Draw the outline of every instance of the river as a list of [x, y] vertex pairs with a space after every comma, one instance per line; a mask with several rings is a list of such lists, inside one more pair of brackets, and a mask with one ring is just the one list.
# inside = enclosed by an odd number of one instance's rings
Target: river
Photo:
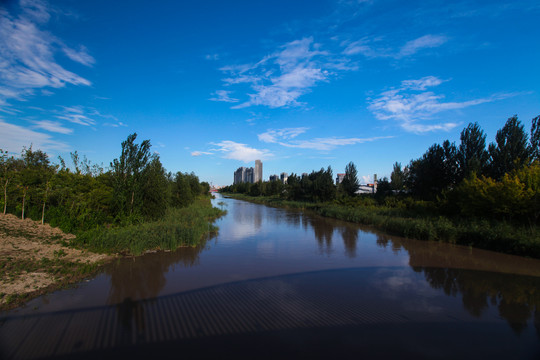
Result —
[[389, 236], [366, 227], [304, 213], [254, 204], [217, 195], [213, 205], [227, 210], [227, 215], [215, 221], [220, 231], [201, 246], [119, 260], [109, 265], [97, 276], [70, 289], [63, 290], [32, 300], [24, 307], [2, 314], [0, 321], [0, 358], [73, 357], [84, 358], [130, 356], [141, 357], [170, 354], [201, 357], [290, 358], [307, 357], [360, 358], [493, 358], [540, 359], [540, 261], [437, 242], [425, 242]]

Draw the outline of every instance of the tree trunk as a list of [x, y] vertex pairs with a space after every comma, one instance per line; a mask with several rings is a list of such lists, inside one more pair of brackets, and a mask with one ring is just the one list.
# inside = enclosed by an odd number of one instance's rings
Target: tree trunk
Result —
[[24, 188], [23, 196], [22, 211], [22, 220], [24, 220], [25, 210], [25, 200], [27, 192], [27, 188]]
[[42, 213], [42, 218], [41, 223], [43, 226], [44, 222], [44, 216], [46, 204], [48, 193], [49, 188], [49, 184], [47, 183], [45, 196], [43, 204]]
[[132, 191], [131, 203], [130, 210], [130, 215], [132, 214], [134, 199], [134, 191]]
[[10, 179], [6, 179], [6, 180], [4, 188], [4, 210], [3, 212], [5, 216], [7, 209], [7, 188], [9, 180]]

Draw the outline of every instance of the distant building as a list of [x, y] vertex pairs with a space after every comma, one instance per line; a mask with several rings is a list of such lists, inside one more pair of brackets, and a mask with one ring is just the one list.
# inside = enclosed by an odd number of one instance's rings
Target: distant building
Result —
[[269, 178], [270, 181], [276, 181], [280, 180], [279, 176], [277, 175], [271, 175]]
[[262, 181], [262, 162], [259, 160], [255, 160], [255, 169], [252, 167], [249, 168], [243, 167], [238, 168], [234, 173], [234, 179], [233, 184], [248, 183], [252, 183]]
[[336, 179], [336, 185], [339, 185], [343, 180], [345, 176], [345, 173], [338, 173]]
[[244, 183], [245, 182], [250, 183], [254, 183], [254, 169], [251, 167], [246, 170], [246, 175]]
[[246, 181], [244, 181], [245, 177], [246, 169], [245, 167], [239, 167], [234, 173], [234, 184], [239, 184]]
[[284, 172], [282, 172], [280, 176], [280, 178], [283, 184], [285, 184], [287, 181], [288, 177], [288, 173]]
[[304, 173], [306, 172], [302, 173], [302, 178], [305, 177], [309, 176], [308, 175], [308, 173]]
[[253, 182], [258, 182], [263, 180], [262, 170], [262, 164], [261, 160], [255, 160], [255, 165], [253, 177]]

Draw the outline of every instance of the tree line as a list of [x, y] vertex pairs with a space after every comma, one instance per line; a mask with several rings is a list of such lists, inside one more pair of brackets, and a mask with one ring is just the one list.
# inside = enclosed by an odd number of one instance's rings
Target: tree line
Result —
[[53, 164], [46, 153], [40, 150], [35, 150], [31, 147], [23, 149], [20, 157], [12, 156], [6, 151], [0, 150], [0, 178], [3, 189], [3, 195], [0, 203], [4, 214], [9, 213], [25, 218], [30, 218], [51, 224], [69, 232], [84, 231], [103, 224], [133, 224], [161, 218], [169, 207], [185, 207], [194, 202], [197, 197], [209, 194], [209, 183], [199, 181], [195, 173], [167, 172], [160, 161], [159, 155], [151, 152], [151, 145], [149, 139], [136, 144], [137, 133], [129, 135], [122, 143], [120, 156], [112, 161], [108, 169], [92, 163], [85, 157], [81, 158], [77, 152], [70, 153], [72, 166], [68, 168], [64, 159], [59, 157], [59, 164]]
[[[389, 178], [379, 180], [376, 198], [381, 204], [392, 206], [404, 206], [395, 199], [401, 200], [407, 197], [415, 201], [427, 201], [435, 203], [438, 209], [447, 215], [461, 215], [509, 220], [536, 224], [540, 215], [540, 115], [532, 119], [529, 135], [517, 116], [511, 116], [496, 134], [494, 143], [486, 144], [487, 136], [477, 123], [471, 123], [461, 131], [459, 145], [448, 140], [440, 144], [433, 144], [420, 158], [411, 160], [405, 168], [397, 161]], [[224, 192], [240, 193], [255, 196], [278, 196], [287, 200], [316, 202], [335, 201], [357, 198], [357, 191], [360, 185], [355, 164], [351, 161], [346, 167], [344, 180], [338, 186], [334, 185], [331, 167], [303, 176], [292, 174], [285, 185], [278, 181], [249, 184], [245, 183], [232, 185], [223, 189]]]

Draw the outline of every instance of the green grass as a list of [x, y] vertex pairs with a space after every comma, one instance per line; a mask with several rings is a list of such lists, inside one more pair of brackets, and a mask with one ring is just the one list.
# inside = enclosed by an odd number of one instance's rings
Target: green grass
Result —
[[169, 208], [162, 219], [155, 221], [120, 227], [101, 227], [81, 233], [73, 242], [74, 245], [86, 248], [94, 252], [107, 253], [118, 253], [134, 255], [139, 255], [149, 250], [173, 250], [181, 246], [195, 246], [203, 240], [206, 234], [217, 231], [216, 227], [211, 224], [213, 220], [225, 213], [224, 211], [214, 208], [205, 201], [199, 201], [185, 208]]
[[426, 202], [410, 200], [397, 204], [387, 204], [379, 205], [371, 198], [338, 201], [326, 203], [310, 203], [284, 200], [277, 197], [253, 197], [241, 194], [224, 194], [232, 197], [265, 205], [295, 209], [307, 210], [323, 216], [366, 225], [382, 230], [390, 234], [421, 240], [439, 241], [470, 246], [511, 254], [536, 258], [540, 258], [540, 230], [538, 226], [518, 225], [506, 222], [491, 220], [468, 218], [451, 218], [440, 215], [433, 205]]

